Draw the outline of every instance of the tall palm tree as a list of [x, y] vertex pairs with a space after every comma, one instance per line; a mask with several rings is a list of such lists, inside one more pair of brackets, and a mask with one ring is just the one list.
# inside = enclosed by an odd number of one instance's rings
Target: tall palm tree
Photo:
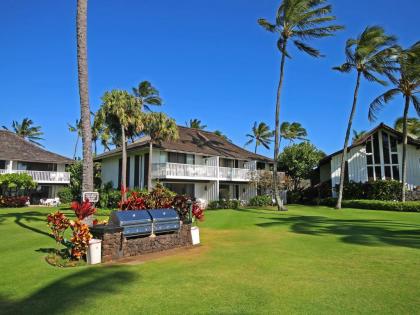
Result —
[[219, 130], [215, 130], [213, 133], [220, 137], [221, 137], [230, 142], [232, 142], [230, 138], [221, 131]]
[[120, 143], [122, 150], [122, 168], [121, 185], [123, 193], [122, 194], [122, 200], [125, 201], [126, 197], [125, 189], [127, 186], [126, 178], [127, 168], [127, 151], [126, 147], [127, 141], [127, 133], [131, 130], [137, 133], [142, 131], [143, 127], [143, 116], [141, 110], [141, 105], [138, 99], [124, 90], [113, 90], [110, 92], [106, 92], [102, 98], [102, 104], [96, 115], [99, 124], [103, 125], [116, 139], [120, 139]]
[[88, 85], [88, 74], [87, 51], [87, 0], [77, 0], [77, 17], [76, 21], [77, 41], [78, 78], [80, 99], [81, 113], [82, 140], [83, 150], [83, 164], [82, 187], [82, 192], [93, 191], [94, 187], [93, 176], [92, 140], [91, 129], [89, 98]]
[[307, 136], [307, 132], [305, 128], [299, 123], [298, 122], [294, 122], [290, 123], [285, 121], [281, 124], [280, 129], [280, 135], [279, 146], [281, 142], [281, 139], [284, 139], [289, 140], [290, 143], [295, 141], [296, 140], [307, 140], [306, 138]]
[[134, 96], [138, 98], [142, 105], [144, 109], [144, 110], [149, 112], [151, 111], [150, 106], [160, 106], [164, 103], [162, 99], [159, 95], [159, 91], [154, 87], [152, 85], [149, 81], [143, 81], [141, 82], [140, 82], [137, 88], [133, 88], [133, 92]]
[[148, 182], [147, 186], [149, 191], [153, 190], [152, 189], [152, 167], [153, 145], [155, 143], [159, 144], [163, 141], [174, 140], [178, 139], [178, 128], [174, 119], [170, 118], [163, 113], [157, 112], [147, 113], [144, 120], [145, 124], [144, 129], [144, 133], [150, 137], [149, 148], [149, 154], [148, 177]]
[[345, 48], [346, 62], [339, 66], [332, 69], [347, 73], [354, 69], [357, 73], [356, 84], [353, 95], [353, 102], [349, 118], [346, 132], [341, 160], [340, 177], [340, 181], [338, 197], [336, 208], [341, 209], [345, 171], [345, 164], [347, 156], [347, 151], [353, 119], [356, 111], [358, 93], [361, 79], [362, 76], [369, 81], [378, 83], [386, 86], [386, 82], [378, 78], [377, 74], [385, 75], [395, 70], [395, 63], [392, 56], [396, 53], [395, 41], [395, 37], [386, 35], [383, 28], [379, 26], [368, 27], [355, 39], [348, 39]]
[[378, 97], [370, 104], [369, 113], [369, 120], [374, 121], [376, 118], [376, 114], [383, 106], [391, 101], [396, 95], [401, 94], [404, 100], [403, 123], [403, 145], [402, 168], [402, 181], [403, 185], [402, 190], [402, 201], [405, 202], [407, 166], [408, 117], [409, 110], [411, 102], [420, 117], [420, 99], [415, 95], [420, 93], [420, 41], [409, 48], [405, 50], [400, 48], [396, 59], [398, 63], [398, 72], [399, 76], [395, 77], [392, 73], [388, 74], [388, 77], [394, 86], [390, 89]]
[[186, 124], [187, 127], [196, 129], [203, 130], [208, 127], [207, 126], [207, 125], [202, 124], [201, 120], [200, 120], [196, 118], [194, 119], [190, 119], [188, 123], [187, 121]]
[[257, 153], [257, 150], [258, 146], [263, 145], [266, 149], [270, 149], [270, 146], [269, 146], [272, 141], [273, 133], [270, 129], [268, 125], [261, 121], [258, 125], [256, 121], [254, 124], [252, 128], [252, 132], [253, 133], [245, 135], [250, 139], [245, 143], [245, 146], [249, 145], [254, 142], [255, 142], [255, 146], [254, 153]]
[[353, 143], [359, 140], [364, 137], [367, 133], [367, 131], [363, 130], [359, 132], [354, 129], [353, 130], [353, 134], [352, 143]]
[[81, 123], [77, 118], [74, 126], [69, 123], [67, 123], [69, 131], [72, 132], [76, 132], [77, 134], [77, 136], [74, 149], [73, 159], [75, 159], [76, 158], [77, 150], [79, 139], [81, 136]]
[[[407, 135], [415, 139], [420, 139], [420, 120], [417, 118], [413, 117], [411, 118], [407, 118]], [[395, 129], [401, 132], [403, 132], [404, 119], [405, 118], [401, 117], [396, 120], [394, 127]]]
[[[259, 19], [258, 23], [269, 32], [278, 34], [277, 46], [281, 54], [279, 83], [278, 83], [276, 100], [275, 121], [274, 160], [277, 160], [279, 153], [280, 129], [279, 117], [280, 113], [280, 101], [284, 75], [285, 58], [290, 56], [287, 47], [288, 43], [293, 40], [294, 45], [300, 50], [308, 54], [313, 57], [322, 57], [321, 53], [317, 50], [305, 43], [306, 40], [331, 36], [337, 31], [344, 28], [338, 25], [326, 25], [324, 24], [335, 20], [335, 16], [329, 15], [332, 11], [331, 5], [326, 5], [326, 0], [316, 0], [312, 1], [306, 0], [283, 0], [277, 12], [275, 23], [273, 24], [264, 19]], [[285, 210], [283, 203], [279, 195], [277, 185], [277, 163], [274, 163], [273, 174], [273, 190], [277, 204], [278, 210]]]
[[[24, 118], [20, 124], [18, 121], [13, 121], [12, 124], [12, 128], [14, 133], [15, 133], [21, 137], [37, 145], [42, 147], [44, 146], [37, 141], [41, 140], [45, 140], [42, 137], [43, 133], [41, 130], [41, 126], [33, 126], [34, 122], [30, 119], [28, 118]], [[8, 128], [4, 126], [2, 127], [7, 130], [8, 130]]]

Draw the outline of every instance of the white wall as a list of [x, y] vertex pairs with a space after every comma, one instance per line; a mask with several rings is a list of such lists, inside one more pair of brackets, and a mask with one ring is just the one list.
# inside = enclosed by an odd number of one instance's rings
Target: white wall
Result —
[[420, 149], [416, 149], [414, 146], [410, 145], [408, 146], [407, 155], [407, 182], [409, 185], [420, 186]]
[[109, 158], [103, 159], [101, 165], [101, 172], [102, 184], [107, 184], [105, 183], [111, 182], [113, 183], [113, 187], [116, 188], [118, 187], [118, 174], [119, 166], [118, 168], [119, 161], [119, 157], [111, 157]]

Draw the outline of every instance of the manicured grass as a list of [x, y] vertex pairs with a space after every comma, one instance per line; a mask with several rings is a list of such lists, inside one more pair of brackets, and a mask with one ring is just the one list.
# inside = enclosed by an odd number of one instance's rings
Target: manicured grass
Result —
[[18, 209], [0, 209], [0, 313], [87, 314], [108, 314], [229, 313], [297, 313], [306, 314], [347, 313], [415, 314], [420, 310], [420, 214], [345, 209], [340, 211], [322, 207], [289, 206], [289, 211], [281, 213], [260, 209], [208, 211], [206, 221], [201, 226], [202, 247], [138, 265], [90, 266], [62, 269], [52, 267], [43, 261], [45, 249], [54, 246], [53, 240], [48, 237], [44, 217], [51, 209], [34, 208]]

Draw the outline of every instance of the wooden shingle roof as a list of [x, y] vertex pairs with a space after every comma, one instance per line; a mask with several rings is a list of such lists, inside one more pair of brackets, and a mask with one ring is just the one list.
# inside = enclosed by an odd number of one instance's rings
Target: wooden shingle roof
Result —
[[70, 164], [74, 162], [73, 160], [63, 156], [53, 153], [42, 148], [26, 140], [12, 132], [4, 130], [0, 130], [0, 160], [8, 160], [28, 162], [47, 163], [55, 163]]

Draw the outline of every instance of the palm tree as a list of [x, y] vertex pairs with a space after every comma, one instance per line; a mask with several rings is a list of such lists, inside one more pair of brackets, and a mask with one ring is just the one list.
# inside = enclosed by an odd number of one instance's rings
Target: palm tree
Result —
[[230, 142], [232, 142], [230, 138], [226, 137], [228, 136], [226, 135], [221, 131], [219, 130], [215, 130], [213, 133], [220, 137], [221, 137]]
[[[420, 120], [416, 118], [412, 117], [413, 118], [407, 118], [407, 135], [415, 139], [420, 139]], [[404, 117], [401, 117], [396, 120], [394, 127], [395, 129], [401, 132], [403, 132]]]
[[420, 56], [420, 42], [416, 42], [415, 44], [406, 50], [399, 48], [399, 52], [396, 59], [399, 65], [398, 69], [399, 77], [395, 77], [392, 73], [388, 74], [388, 77], [394, 86], [390, 89], [378, 97], [370, 104], [369, 113], [369, 120], [373, 122], [376, 118], [376, 114], [383, 106], [391, 101], [396, 95], [401, 94], [404, 99], [403, 126], [403, 145], [402, 168], [402, 181], [403, 185], [402, 190], [402, 202], [406, 202], [405, 201], [407, 166], [407, 152], [408, 130], [408, 114], [411, 102], [420, 117], [420, 101], [417, 97], [416, 94], [420, 93], [420, 68], [419, 64]]
[[153, 144], [156, 143], [161, 143], [162, 141], [175, 140], [179, 138], [178, 132], [178, 128], [174, 119], [170, 118], [163, 113], [155, 112], [157, 113], [150, 113], [146, 114], [145, 119], [145, 126], [144, 133], [150, 137], [149, 148], [149, 154], [148, 177], [148, 182], [147, 186], [149, 191], [153, 190], [152, 189], [152, 166]]
[[[309, 39], [314, 39], [331, 36], [337, 31], [344, 28], [338, 25], [326, 25], [324, 24], [335, 20], [335, 16], [329, 15], [332, 11], [331, 5], [325, 5], [326, 1], [322, 0], [309, 1], [307, 0], [283, 0], [277, 12], [275, 23], [273, 25], [264, 19], [259, 19], [258, 23], [269, 32], [278, 34], [277, 46], [281, 53], [280, 72], [280, 76], [277, 91], [276, 101], [275, 120], [274, 161], [277, 160], [279, 153], [280, 129], [279, 117], [280, 113], [280, 100], [284, 74], [285, 57], [290, 57], [287, 47], [289, 40], [293, 40], [294, 45], [300, 50], [308, 54], [313, 57], [322, 57], [321, 53], [316, 49], [309, 46], [305, 41]], [[279, 195], [277, 185], [277, 163], [274, 163], [273, 174], [273, 190], [277, 204], [278, 210], [284, 210], [283, 203]]]
[[353, 130], [353, 134], [352, 143], [353, 143], [363, 138], [367, 133], [367, 131], [363, 130], [359, 132], [354, 129]]
[[83, 164], [82, 187], [82, 192], [93, 191], [94, 186], [93, 177], [92, 139], [91, 131], [90, 110], [89, 102], [88, 83], [87, 45], [87, 0], [77, 0], [77, 20], [76, 24], [77, 38], [77, 51], [78, 73], [79, 92], [80, 96], [81, 116], [82, 139], [83, 151]]
[[143, 118], [141, 110], [141, 105], [138, 99], [124, 90], [113, 90], [110, 92], [106, 92], [102, 98], [102, 104], [96, 115], [99, 124], [103, 125], [115, 139], [119, 139], [122, 150], [122, 168], [121, 185], [123, 193], [122, 194], [122, 200], [125, 201], [126, 197], [125, 189], [127, 186], [126, 180], [127, 158], [127, 151], [126, 147], [127, 141], [127, 133], [131, 130], [137, 133], [141, 132], [143, 128]]
[[188, 123], [187, 121], [186, 124], [187, 127], [196, 129], [203, 130], [208, 127], [206, 126], [208, 125], [203, 125], [201, 122], [201, 120], [194, 118], [196, 119], [190, 119]]
[[[41, 126], [33, 126], [34, 122], [30, 119], [28, 118], [24, 118], [21, 123], [14, 121], [12, 122], [12, 126], [13, 132], [20, 136], [21, 137], [37, 145], [42, 147], [44, 146], [37, 141], [41, 140], [45, 140], [41, 137], [44, 134], [41, 130]], [[2, 127], [7, 130], [8, 130], [8, 128], [4, 126]]]
[[306, 140], [307, 135], [307, 131], [306, 130], [300, 123], [296, 122], [288, 123], [290, 122], [283, 122], [280, 127], [280, 135], [279, 146], [281, 142], [281, 139], [284, 139], [289, 140], [290, 143], [295, 141], [296, 140]]
[[250, 139], [245, 143], [245, 146], [249, 145], [255, 141], [255, 146], [254, 153], [257, 153], [257, 150], [258, 146], [263, 145], [266, 149], [270, 149], [269, 145], [272, 141], [273, 133], [270, 129], [268, 125], [261, 121], [258, 125], [256, 121], [252, 128], [252, 132], [253, 133], [245, 135]]
[[374, 75], [379, 74], [387, 74], [395, 69], [395, 64], [392, 57], [396, 50], [396, 46], [392, 46], [395, 42], [395, 37], [386, 35], [382, 27], [377, 26], [368, 27], [355, 39], [348, 39], [345, 48], [346, 62], [340, 66], [332, 69], [347, 73], [355, 69], [357, 73], [356, 84], [354, 91], [353, 102], [349, 118], [346, 132], [341, 160], [340, 177], [340, 181], [338, 197], [336, 208], [341, 209], [345, 171], [345, 164], [347, 155], [347, 151], [353, 119], [356, 110], [357, 100], [361, 77], [362, 76], [369, 81], [378, 83], [385, 86], [387, 83]]
[[76, 132], [77, 134], [76, 142], [75, 144], [73, 158], [74, 159], [76, 158], [77, 150], [79, 139], [81, 136], [81, 123], [80, 121], [76, 119], [75, 125], [71, 125], [70, 123], [67, 123], [69, 131], [72, 132]]
[[135, 97], [137, 97], [145, 110], [146, 111], [150, 112], [151, 110], [149, 106], [161, 106], [163, 103], [163, 101], [159, 95], [159, 91], [154, 87], [153, 87], [149, 81], [142, 81], [138, 86], [137, 88], [133, 88], [133, 93]]

